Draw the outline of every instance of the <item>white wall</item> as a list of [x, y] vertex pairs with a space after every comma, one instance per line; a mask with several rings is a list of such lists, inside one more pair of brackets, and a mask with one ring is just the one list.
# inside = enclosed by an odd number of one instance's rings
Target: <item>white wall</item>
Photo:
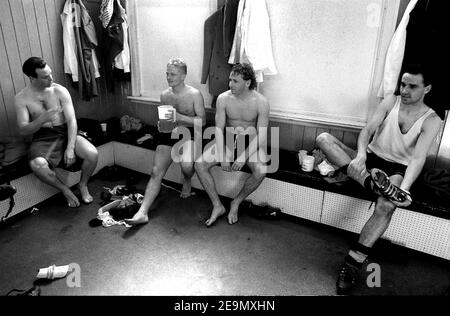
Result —
[[[265, 76], [265, 81], [260, 85], [260, 90], [269, 100], [273, 117], [276, 116], [349, 127], [363, 127], [370, 107], [376, 104], [375, 95], [379, 84], [384, 62], [384, 56], [395, 27], [397, 16], [399, 0], [266, 0], [269, 14], [274, 57], [279, 74], [272, 76]], [[167, 87], [165, 73], [167, 60], [171, 57], [183, 57], [188, 65], [187, 83], [200, 89], [205, 97], [205, 104], [210, 104], [210, 97], [206, 85], [200, 85], [203, 51], [204, 21], [217, 9], [214, 0], [136, 0], [135, 11], [137, 35], [136, 39], [137, 45], [139, 92], [153, 100], [159, 100], [159, 93]]]
[[[270, 17], [273, 48], [276, 64], [280, 74], [274, 77], [266, 76], [260, 91], [269, 98], [272, 111], [280, 110], [288, 113], [292, 116], [301, 116], [314, 117], [318, 120], [324, 120], [342, 122], [351, 122], [363, 125], [367, 116], [369, 103], [373, 103], [372, 92], [372, 83], [376, 84], [375, 72], [383, 69], [375, 69], [381, 41], [383, 36], [389, 41], [393, 33], [394, 21], [383, 21], [385, 0], [266, 0]], [[383, 27], [387, 24], [391, 24], [389, 34], [383, 35]], [[398, 3], [394, 7], [397, 11]]]
[[203, 46], [204, 22], [216, 9], [215, 1], [207, 0], [136, 0], [137, 40], [140, 69], [141, 93], [146, 96], [159, 101], [160, 92], [168, 87], [165, 76], [167, 61], [174, 57], [181, 57], [186, 61], [188, 68], [188, 74], [186, 78], [186, 83], [200, 89], [204, 96], [206, 104], [210, 104], [207, 86], [200, 84], [203, 58]]

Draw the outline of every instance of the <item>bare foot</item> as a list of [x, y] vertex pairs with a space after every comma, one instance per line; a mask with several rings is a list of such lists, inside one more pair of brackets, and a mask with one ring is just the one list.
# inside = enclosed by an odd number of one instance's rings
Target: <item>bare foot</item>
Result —
[[225, 214], [226, 210], [225, 207], [221, 206], [217, 207], [214, 207], [211, 213], [211, 216], [205, 223], [207, 227], [213, 226], [212, 225], [218, 218], [224, 214]]
[[191, 196], [195, 195], [195, 192], [191, 192], [191, 184], [190, 182], [191, 181], [183, 183], [183, 185], [182, 190], [180, 196], [181, 198], [185, 199]]
[[85, 204], [89, 204], [89, 203], [93, 202], [93, 198], [90, 194], [86, 185], [77, 184], [80, 191], [82, 200]]
[[238, 212], [239, 204], [238, 204], [233, 200], [230, 204], [230, 210], [228, 216], [228, 221], [230, 225], [236, 223], [238, 220]]
[[145, 224], [149, 221], [148, 216], [148, 215], [139, 210], [131, 219], [124, 219], [124, 222], [132, 226], [143, 224]]
[[80, 205], [80, 203], [78, 199], [73, 193], [70, 189], [66, 190], [68, 191], [62, 192], [66, 199], [69, 207], [72, 208], [79, 207]]

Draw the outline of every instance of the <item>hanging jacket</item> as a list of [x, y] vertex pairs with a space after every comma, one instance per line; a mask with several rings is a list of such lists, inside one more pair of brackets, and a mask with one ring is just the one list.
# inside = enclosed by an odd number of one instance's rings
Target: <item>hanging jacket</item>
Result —
[[97, 85], [95, 78], [101, 77], [98, 68], [98, 61], [94, 50], [97, 45], [97, 40], [94, 25], [85, 6], [81, 0], [66, 0], [61, 17], [63, 29], [64, 59], [64, 69], [65, 73], [70, 74], [74, 82], [78, 82], [79, 92], [83, 99], [88, 101], [94, 96], [98, 95]]
[[[119, 0], [103, 0], [101, 8], [100, 18], [102, 19], [102, 23], [103, 27], [107, 23], [104, 33], [104, 49], [105, 75], [108, 88], [111, 92], [115, 91], [113, 68], [121, 69], [125, 72], [130, 72], [130, 56], [128, 42], [128, 27], [126, 13], [124, 8]], [[113, 10], [111, 13], [111, 1]]]
[[250, 63], [255, 71], [257, 82], [263, 82], [263, 74], [270, 75], [275, 75], [277, 72], [273, 56], [270, 29], [269, 17], [265, 0], [241, 0], [239, 3], [235, 34], [233, 44], [229, 60], [229, 64], [242, 63]]
[[223, 33], [223, 50], [225, 58], [229, 58], [231, 51], [235, 33], [237, 17], [239, 2], [239, 0], [227, 0], [223, 9], [223, 25], [222, 29]]
[[228, 80], [231, 69], [231, 65], [229, 65], [225, 56], [223, 48], [223, 18], [224, 6], [213, 14], [205, 21], [204, 28], [204, 49], [202, 71], [201, 83], [205, 84], [209, 76], [209, 91], [211, 95], [216, 96], [228, 90]]

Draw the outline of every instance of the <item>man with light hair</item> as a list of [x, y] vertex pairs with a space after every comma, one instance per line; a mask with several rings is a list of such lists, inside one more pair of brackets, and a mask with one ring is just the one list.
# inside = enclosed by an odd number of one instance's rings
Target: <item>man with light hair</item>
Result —
[[[137, 213], [130, 219], [125, 219], [125, 222], [132, 225], [144, 224], [148, 222], [148, 213], [150, 208], [160, 191], [162, 180], [173, 160], [179, 160], [183, 177], [183, 181], [181, 197], [186, 198], [191, 195], [191, 179], [194, 173], [194, 143], [192, 140], [194, 137], [202, 137], [202, 135], [195, 135], [194, 125], [199, 122], [204, 127], [205, 120], [204, 98], [199, 90], [184, 83], [187, 73], [187, 64], [180, 58], [169, 59], [166, 72], [166, 78], [169, 88], [163, 91], [160, 96], [160, 101], [162, 105], [172, 105], [176, 111], [176, 126], [172, 132], [160, 132], [157, 136], [159, 143], [155, 152], [151, 173], [151, 177], [147, 185], [143, 201]], [[191, 136], [191, 140], [187, 140], [181, 147], [181, 157], [174, 157], [172, 147], [176, 144], [184, 140], [184, 137], [181, 141], [173, 135], [176, 129], [182, 129], [183, 127], [189, 129]]]

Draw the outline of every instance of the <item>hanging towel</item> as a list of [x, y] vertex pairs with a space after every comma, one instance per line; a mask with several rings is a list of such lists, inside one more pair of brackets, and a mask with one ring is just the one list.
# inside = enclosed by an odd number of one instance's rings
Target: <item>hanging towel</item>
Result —
[[410, 17], [410, 13], [414, 8], [418, 0], [411, 0], [407, 7], [399, 24], [392, 38], [387, 52], [382, 82], [379, 89], [377, 96], [383, 98], [390, 94], [394, 94], [396, 89], [404, 55], [406, 36], [406, 30]]
[[100, 77], [98, 62], [94, 49], [97, 45], [97, 40], [94, 25], [85, 6], [81, 0], [66, 0], [63, 11], [61, 14], [61, 18], [63, 29], [64, 61], [64, 70], [66, 74], [70, 74], [74, 82], [78, 82], [79, 92], [83, 99], [88, 101], [94, 96], [98, 95], [97, 86], [95, 78]]
[[268, 12], [265, 0], [241, 0], [239, 3], [235, 34], [232, 49], [230, 54], [229, 63], [233, 64], [238, 63], [250, 63], [255, 71], [257, 82], [263, 82], [263, 75], [276, 75], [277, 71], [273, 57], [269, 18]]

